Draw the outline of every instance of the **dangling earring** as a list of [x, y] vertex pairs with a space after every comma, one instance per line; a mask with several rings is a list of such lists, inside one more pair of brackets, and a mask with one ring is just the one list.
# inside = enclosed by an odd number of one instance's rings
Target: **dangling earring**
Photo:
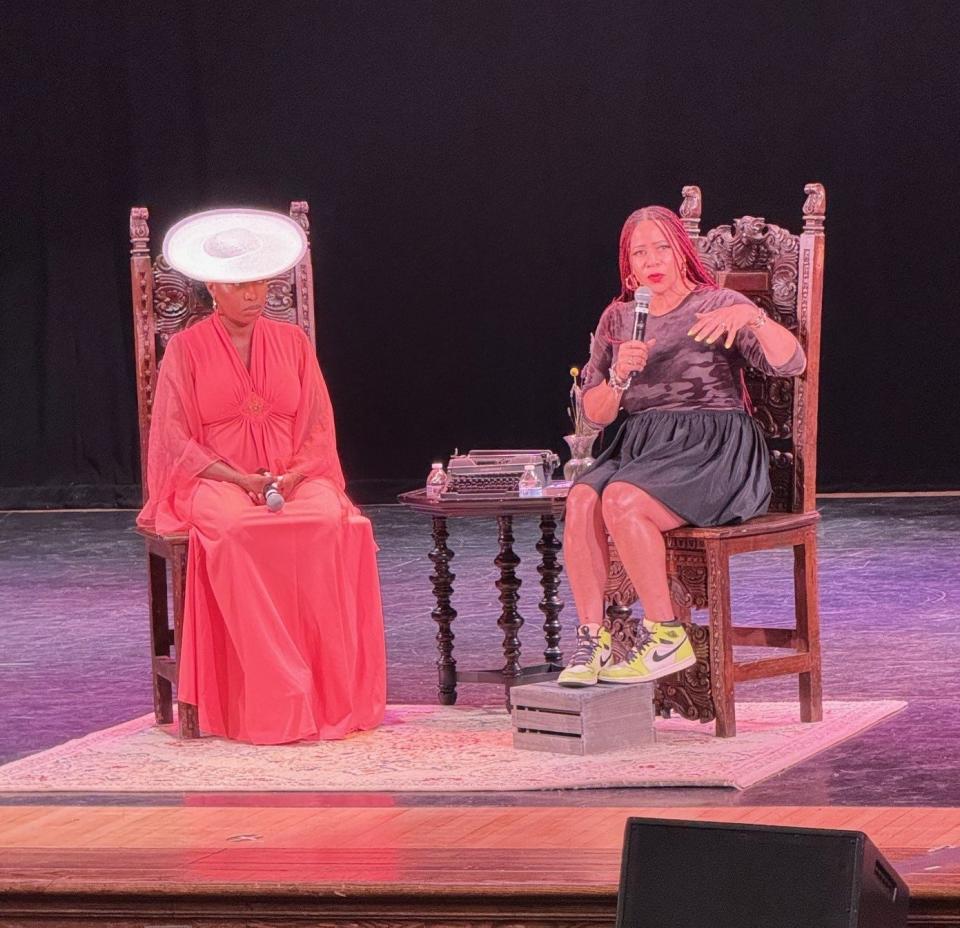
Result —
[[217, 301], [214, 296], [212, 299], [212, 308], [214, 313], [220, 315], [219, 309]]

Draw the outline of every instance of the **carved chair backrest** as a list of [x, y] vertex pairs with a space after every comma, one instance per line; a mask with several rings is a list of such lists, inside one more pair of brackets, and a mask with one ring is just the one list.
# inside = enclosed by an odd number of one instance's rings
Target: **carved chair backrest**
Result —
[[809, 183], [804, 188], [807, 198], [803, 207], [803, 231], [798, 236], [759, 217], [745, 216], [700, 235], [702, 201], [699, 187], [683, 187], [684, 199], [679, 211], [682, 222], [707, 266], [714, 272], [720, 285], [743, 293], [796, 335], [807, 356], [805, 373], [796, 378], [769, 377], [751, 368], [745, 376], [755, 418], [764, 432], [770, 452], [770, 471], [773, 493], [770, 510], [774, 512], [805, 512], [815, 510], [817, 421], [820, 356], [820, 330], [824, 266], [826, 193], [821, 183]]
[[[130, 212], [131, 276], [142, 482], [144, 501], [147, 495], [146, 471], [151, 414], [158, 370], [167, 344], [171, 336], [208, 316], [212, 311], [212, 302], [204, 282], [193, 281], [170, 267], [161, 253], [154, 260], [150, 253], [149, 213], [146, 207], [133, 207]], [[312, 341], [314, 329], [313, 284], [309, 243], [305, 256], [294, 269], [270, 280], [265, 315], [272, 319], [300, 325]], [[308, 203], [294, 200], [290, 205], [290, 215], [309, 236]]]

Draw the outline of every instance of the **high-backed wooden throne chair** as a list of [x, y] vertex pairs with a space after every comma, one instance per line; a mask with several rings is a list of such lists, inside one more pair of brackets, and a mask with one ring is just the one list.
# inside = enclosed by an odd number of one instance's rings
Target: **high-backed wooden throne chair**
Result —
[[[709, 528], [682, 527], [666, 533], [668, 579], [677, 617], [685, 624], [699, 660], [693, 667], [657, 682], [654, 706], [663, 715], [675, 710], [688, 719], [716, 722], [716, 734], [727, 738], [736, 734], [734, 694], [735, 684], [782, 675], [798, 675], [801, 721], [811, 722], [823, 719], [817, 578], [817, 512], [815, 508], [817, 421], [826, 195], [822, 184], [809, 183], [803, 208], [803, 231], [798, 235], [749, 215], [700, 235], [701, 193], [697, 186], [684, 187], [680, 216], [706, 265], [712, 269], [720, 285], [742, 292], [797, 336], [808, 358], [805, 372], [797, 378], [768, 377], [753, 369], [746, 376], [754, 416], [764, 432], [770, 452], [770, 475], [774, 492], [768, 513], [739, 525]], [[736, 626], [732, 620], [729, 560], [737, 554], [779, 548], [793, 549], [794, 627]], [[606, 592], [606, 622], [612, 633], [615, 659], [620, 659], [636, 640], [637, 622], [629, 609], [638, 599], [611, 541], [611, 563]], [[735, 645], [779, 649], [787, 653], [743, 661], [735, 660]], [[707, 610], [707, 626], [692, 623], [693, 610]]]
[[[192, 281], [169, 266], [162, 255], [151, 258], [148, 208], [135, 207], [130, 210], [131, 271], [142, 485], [145, 503], [148, 491], [146, 475], [151, 414], [158, 372], [169, 337], [211, 314], [212, 302], [203, 282]], [[157, 724], [173, 722], [173, 691], [177, 682], [184, 609], [188, 539], [187, 535], [162, 535], [138, 529], [145, 540], [148, 564], [153, 693]], [[270, 318], [298, 325], [313, 339], [314, 311], [310, 245], [303, 259], [293, 270], [270, 280], [265, 314]], [[177, 707], [181, 737], [199, 737], [199, 721], [195, 706], [180, 702]], [[308, 204], [299, 200], [290, 203], [290, 215], [309, 235]], [[168, 569], [172, 599], [172, 616], [168, 601]]]

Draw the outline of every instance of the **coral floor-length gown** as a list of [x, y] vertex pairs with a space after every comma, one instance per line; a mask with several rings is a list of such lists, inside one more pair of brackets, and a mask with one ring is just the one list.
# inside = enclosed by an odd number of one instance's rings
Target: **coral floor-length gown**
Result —
[[[190, 541], [183, 637], [179, 659], [178, 700], [197, 705], [202, 730], [251, 743], [283, 743], [304, 739], [333, 739], [380, 724], [385, 704], [385, 650], [376, 550], [370, 523], [347, 498], [337, 453], [332, 408], [312, 346], [300, 328], [261, 317], [254, 325], [248, 370], [216, 314], [171, 338], [160, 370], [153, 412], [148, 461], [149, 497], [137, 523], [164, 533], [188, 530]], [[300, 473], [306, 475], [278, 514], [256, 504], [238, 486], [198, 476], [214, 461], [223, 461], [241, 472]]]

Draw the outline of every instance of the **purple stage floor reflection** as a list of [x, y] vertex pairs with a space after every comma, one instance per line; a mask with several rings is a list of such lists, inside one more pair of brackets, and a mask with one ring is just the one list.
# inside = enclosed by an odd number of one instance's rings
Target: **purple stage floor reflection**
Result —
[[[960, 640], [960, 497], [823, 500], [820, 559], [825, 698], [905, 698], [909, 708], [878, 727], [747, 791], [697, 790], [613, 790], [571, 793], [404, 796], [399, 802], [633, 804], [960, 805], [960, 659], [956, 658]], [[0, 763], [151, 711], [143, 547], [132, 530], [133, 512], [0, 513]], [[436, 694], [435, 652], [427, 519], [394, 506], [367, 507], [377, 533], [388, 642], [390, 702], [433, 702]], [[461, 667], [496, 666], [500, 647], [493, 563], [495, 524], [482, 520], [452, 520], [450, 527], [455, 559], [456, 654]], [[763, 553], [735, 558], [733, 570], [734, 616], [747, 621], [788, 616], [792, 598], [790, 566], [787, 553]], [[534, 521], [518, 520], [515, 529], [522, 581], [520, 609], [528, 623], [522, 634], [526, 664], [542, 658]], [[740, 699], [795, 699], [794, 683], [786, 679], [741, 686]], [[460, 703], [502, 705], [502, 690], [492, 686], [461, 685]], [[569, 647], [576, 618], [564, 583], [564, 645]], [[337, 796], [316, 797], [316, 804], [337, 804]], [[125, 802], [133, 799], [100, 797], [100, 801]]]

